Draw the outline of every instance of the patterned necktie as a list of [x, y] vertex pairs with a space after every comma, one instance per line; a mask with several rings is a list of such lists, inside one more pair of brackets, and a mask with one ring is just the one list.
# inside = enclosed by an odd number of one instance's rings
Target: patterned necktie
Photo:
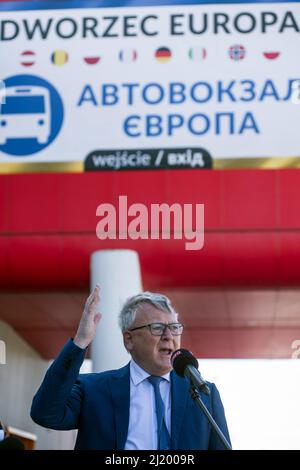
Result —
[[154, 388], [156, 406], [157, 428], [158, 446], [158, 450], [170, 450], [170, 436], [167, 429], [164, 417], [164, 404], [160, 392], [159, 385], [163, 378], [156, 376], [149, 376], [148, 380]]

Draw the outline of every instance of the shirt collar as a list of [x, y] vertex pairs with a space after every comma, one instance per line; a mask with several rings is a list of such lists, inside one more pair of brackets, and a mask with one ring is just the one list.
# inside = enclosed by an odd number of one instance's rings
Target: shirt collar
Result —
[[[130, 365], [130, 376], [131, 380], [135, 386], [137, 386], [143, 381], [147, 379], [151, 375], [142, 368], [132, 359], [131, 358]], [[161, 377], [169, 382], [170, 382], [170, 372], [168, 372], [168, 373], [162, 376]]]

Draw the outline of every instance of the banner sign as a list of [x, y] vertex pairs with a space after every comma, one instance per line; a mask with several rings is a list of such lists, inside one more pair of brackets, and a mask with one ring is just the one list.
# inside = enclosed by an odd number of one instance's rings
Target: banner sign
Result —
[[298, 2], [268, 2], [134, 1], [62, 1], [0, 2], [0, 173], [18, 171], [88, 171], [175, 168], [277, 167], [300, 166], [300, 68], [299, 61], [300, 39], [300, 7]]

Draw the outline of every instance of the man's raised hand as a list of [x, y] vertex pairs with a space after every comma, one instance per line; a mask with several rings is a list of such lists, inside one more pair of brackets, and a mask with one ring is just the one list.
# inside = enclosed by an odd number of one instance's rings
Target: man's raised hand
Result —
[[97, 304], [99, 303], [100, 297], [99, 293], [100, 291], [100, 287], [98, 283], [86, 301], [84, 309], [78, 328], [76, 335], [74, 339], [74, 343], [81, 348], [84, 349], [91, 343], [94, 337], [96, 332], [96, 328], [103, 314], [97, 312]]

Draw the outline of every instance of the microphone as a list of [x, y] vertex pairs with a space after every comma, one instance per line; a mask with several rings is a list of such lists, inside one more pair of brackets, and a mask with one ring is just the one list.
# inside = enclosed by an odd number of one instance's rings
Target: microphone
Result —
[[22, 441], [13, 436], [8, 436], [8, 437], [1, 441], [0, 444], [0, 450], [25, 450], [25, 447]]
[[192, 382], [194, 386], [198, 387], [200, 391], [204, 392], [206, 395], [210, 395], [210, 389], [205, 381], [202, 377], [198, 369], [198, 362], [191, 352], [185, 349], [178, 349], [172, 353], [171, 359], [171, 363], [175, 371], [178, 375], [182, 377], [186, 377]]

